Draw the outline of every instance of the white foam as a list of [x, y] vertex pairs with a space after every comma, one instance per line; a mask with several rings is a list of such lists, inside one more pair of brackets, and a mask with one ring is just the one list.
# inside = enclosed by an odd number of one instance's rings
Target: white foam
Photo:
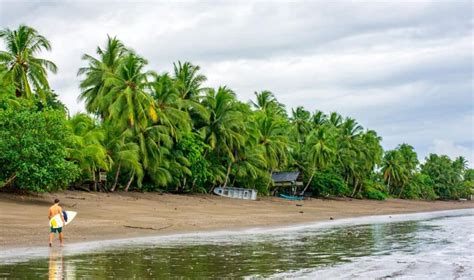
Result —
[[[243, 242], [258, 242], [270, 238], [277, 238], [280, 240], [293, 240], [293, 232], [299, 233], [320, 231], [322, 234], [333, 228], [356, 225], [390, 223], [415, 220], [424, 220], [437, 217], [449, 217], [463, 215], [474, 215], [474, 209], [463, 209], [461, 210], [454, 210], [409, 214], [387, 215], [369, 216], [311, 223], [283, 227], [267, 228], [253, 228], [240, 230], [226, 231], [199, 232], [148, 237], [132, 238], [88, 242], [69, 244], [60, 251], [64, 255], [72, 255], [96, 251], [102, 251], [142, 246], [177, 246], [189, 244], [239, 244]], [[50, 249], [46, 247], [30, 247], [28, 248], [19, 248], [2, 250], [0, 257], [0, 264], [5, 263], [12, 263], [26, 261], [33, 258], [40, 258], [48, 256]]]

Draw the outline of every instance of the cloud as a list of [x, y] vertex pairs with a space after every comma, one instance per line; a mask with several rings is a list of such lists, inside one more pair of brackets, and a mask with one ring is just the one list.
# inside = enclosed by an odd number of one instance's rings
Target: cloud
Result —
[[162, 1], [55, 1], [41, 2], [0, 0], [0, 26], [14, 28], [21, 23], [31, 25], [50, 40], [54, 50], [41, 56], [55, 61], [59, 68], [59, 74], [50, 76], [51, 84], [72, 112], [83, 111], [83, 103], [77, 102], [79, 78], [75, 76], [78, 68], [85, 65], [80, 57], [85, 53], [94, 54], [96, 47], [104, 44], [107, 34], [117, 36], [128, 46], [149, 60], [149, 67], [160, 72], [172, 70], [172, 62], [188, 60], [200, 65], [203, 73], [208, 77], [207, 86], [226, 85], [235, 90], [242, 101], [253, 98], [253, 91], [270, 90], [290, 108], [303, 105], [310, 110], [335, 111], [354, 117], [365, 127], [376, 130], [383, 138], [384, 147], [390, 149], [404, 142], [412, 143], [421, 158], [442, 146], [450, 147], [453, 154], [458, 152], [472, 160], [474, 112], [472, 9], [472, 1], [416, 1], [394, 2], [365, 1], [299, 2], [236, 1], [231, 3], [220, 1], [201, 2], [197, 1], [170, 2]]
[[453, 161], [457, 156], [463, 155], [468, 161], [471, 169], [473, 166], [474, 154], [472, 148], [473, 142], [470, 143], [470, 147], [468, 147], [451, 142], [453, 141], [442, 139], [434, 139], [431, 147], [430, 148], [430, 153], [434, 153], [442, 155], [446, 155], [450, 157]]

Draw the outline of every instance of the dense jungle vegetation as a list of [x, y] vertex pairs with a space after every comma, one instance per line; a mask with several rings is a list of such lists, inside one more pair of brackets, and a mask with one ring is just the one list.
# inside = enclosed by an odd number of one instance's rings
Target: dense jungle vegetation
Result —
[[[375, 131], [364, 128], [353, 118], [342, 116], [335, 112], [310, 112], [301, 107], [289, 110], [268, 90], [256, 92], [254, 100], [247, 102], [239, 101], [230, 87], [205, 88], [206, 77], [200, 72], [200, 67], [189, 62], [177, 62], [170, 73], [161, 73], [147, 69], [147, 60], [125, 45], [118, 38], [108, 37], [104, 46], [98, 47], [95, 54], [83, 54], [84, 67], [77, 71], [81, 80], [79, 100], [83, 101], [87, 112], [71, 116], [48, 82], [48, 75], [58, 72], [55, 62], [40, 58], [42, 52], [51, 50], [50, 42], [33, 28], [22, 25], [15, 30], [3, 29], [0, 34], [6, 48], [0, 51], [0, 188], [38, 192], [85, 187], [93, 191], [110, 191], [119, 190], [197, 192], [207, 193], [217, 186], [232, 186], [257, 189], [261, 195], [274, 193], [271, 173], [277, 171], [299, 170], [303, 175], [303, 188], [317, 196], [344, 196], [383, 199], [390, 196], [412, 199], [456, 199], [468, 196], [474, 183], [474, 172], [462, 156], [453, 160], [444, 155], [430, 154], [421, 165], [413, 146], [401, 143], [396, 149], [384, 151], [381, 145], [381, 138]], [[105, 171], [107, 179], [105, 184], [99, 178]]]

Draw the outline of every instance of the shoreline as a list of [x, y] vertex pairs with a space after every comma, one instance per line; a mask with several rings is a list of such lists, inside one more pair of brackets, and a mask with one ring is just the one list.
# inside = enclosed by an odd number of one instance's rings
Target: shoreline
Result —
[[317, 230], [326, 230], [332, 228], [356, 226], [366, 224], [395, 223], [428, 219], [436, 217], [454, 217], [458, 215], [474, 215], [474, 208], [466, 208], [462, 209], [455, 209], [424, 212], [365, 216], [345, 218], [337, 220], [320, 221], [282, 226], [277, 226], [254, 228], [256, 227], [226, 230], [201, 231], [181, 233], [159, 235], [122, 238], [105, 240], [95, 240], [69, 244], [64, 247], [56, 247], [50, 248], [46, 246], [40, 246], [13, 248], [6, 248], [0, 256], [0, 265], [8, 265], [26, 261], [33, 259], [49, 257], [52, 254], [64, 256], [83, 254], [100, 251], [106, 251], [127, 248], [131, 246], [134, 248], [160, 244], [167, 246], [180, 246], [189, 242], [196, 244], [205, 244], [217, 242], [231, 243], [249, 240], [247, 236], [257, 237], [262, 235], [267, 236], [275, 236], [289, 234], [307, 229]]
[[[414, 201], [395, 199], [383, 201], [344, 199], [329, 200], [315, 199], [300, 201], [290, 201], [274, 197], [264, 197], [256, 201], [248, 201], [226, 198], [210, 195], [179, 195], [151, 193], [91, 193], [75, 191], [24, 196], [0, 193], [0, 223], [4, 225], [0, 231], [0, 250], [46, 246], [49, 230], [47, 223], [47, 211], [54, 198], [59, 198], [65, 209], [79, 212], [77, 218], [64, 229], [66, 245], [95, 241], [138, 238], [145, 237], [221, 231], [231, 231], [261, 228], [278, 228], [311, 223], [369, 216], [390, 215], [474, 208], [474, 201]], [[57, 238], [54, 245], [58, 246]]]

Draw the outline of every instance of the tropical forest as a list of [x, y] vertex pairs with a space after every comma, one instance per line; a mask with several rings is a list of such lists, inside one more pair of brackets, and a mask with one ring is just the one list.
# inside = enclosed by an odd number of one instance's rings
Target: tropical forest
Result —
[[445, 155], [431, 154], [421, 161], [411, 144], [402, 143], [392, 150], [383, 150], [382, 137], [375, 131], [364, 127], [351, 117], [341, 115], [336, 112], [308, 111], [303, 107], [288, 108], [277, 100], [277, 95], [268, 90], [256, 89], [253, 100], [238, 100], [238, 94], [226, 85], [209, 88], [199, 66], [188, 61], [176, 61], [168, 70], [148, 68], [148, 61], [118, 38], [110, 36], [99, 42], [96, 52], [82, 55], [83, 67], [76, 71], [80, 80], [78, 101], [83, 102], [86, 112], [71, 115], [48, 81], [48, 77], [60, 71], [53, 61], [41, 58], [45, 52], [53, 51], [50, 42], [32, 27], [21, 25], [14, 29], [3, 29], [0, 34], [4, 49], [0, 50], [0, 191], [17, 192], [50, 192], [69, 189], [103, 192], [125, 191], [189, 193], [211, 193], [215, 187], [235, 187], [256, 189], [260, 195], [274, 195], [277, 190], [272, 181], [272, 173], [280, 171], [300, 171], [303, 183], [299, 192], [309, 192], [316, 197], [345, 197], [383, 200], [390, 197], [427, 200], [468, 198], [474, 183], [474, 172], [464, 157], [451, 158]]

